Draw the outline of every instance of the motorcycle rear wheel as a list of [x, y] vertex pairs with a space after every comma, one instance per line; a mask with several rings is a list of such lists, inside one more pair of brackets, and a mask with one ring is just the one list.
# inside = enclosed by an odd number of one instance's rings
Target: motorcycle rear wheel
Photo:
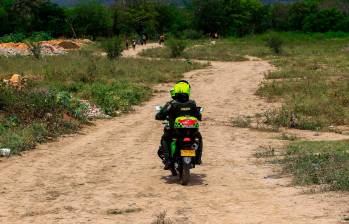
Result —
[[181, 185], [188, 185], [190, 177], [190, 164], [183, 164], [182, 167], [182, 171], [180, 177], [180, 181]]

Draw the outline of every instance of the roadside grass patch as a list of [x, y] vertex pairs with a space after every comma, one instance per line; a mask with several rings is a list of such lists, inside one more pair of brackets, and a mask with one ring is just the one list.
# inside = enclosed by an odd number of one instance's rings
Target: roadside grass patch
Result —
[[166, 42], [166, 46], [170, 49], [170, 55], [172, 58], [176, 58], [182, 56], [184, 52], [184, 51], [187, 47], [187, 42], [184, 40], [175, 39], [171, 39]]
[[315, 130], [329, 130], [329, 126], [349, 125], [349, 54], [341, 49], [349, 43], [349, 35], [339, 36], [311, 35], [292, 33], [277, 33], [284, 39], [287, 55], [279, 55], [275, 57], [264, 57], [270, 60], [280, 69], [266, 74], [266, 80], [260, 85], [257, 94], [266, 98], [271, 101], [277, 101], [281, 99], [284, 103], [282, 108], [273, 111], [273, 117], [268, 122], [282, 126], [300, 129]]
[[[249, 55], [259, 56], [269, 54], [266, 45], [265, 47], [262, 40], [258, 41], [250, 42], [253, 41], [249, 38], [244, 39], [234, 38], [229, 39], [225, 39], [212, 41], [205, 39], [194, 41], [186, 40], [188, 46], [183, 53], [182, 57], [192, 59], [211, 61], [244, 61], [249, 60], [244, 56]], [[142, 56], [158, 58], [171, 58], [171, 52], [169, 48], [165, 47], [166, 48], [158, 48], [150, 49], [146, 50], [141, 53]]]
[[270, 146], [268, 147], [264, 147], [259, 149], [254, 155], [256, 158], [271, 158], [275, 157], [276, 153], [275, 155], [275, 149]]
[[101, 46], [107, 54], [107, 57], [111, 60], [118, 58], [121, 56], [123, 50], [122, 43], [121, 39], [119, 38], [114, 37], [114, 38], [105, 39], [101, 41]]
[[290, 173], [294, 175], [293, 183], [301, 185], [323, 185], [329, 190], [338, 190], [349, 191], [349, 141], [316, 141], [318, 142], [305, 141], [291, 143], [286, 149], [284, 157], [277, 161], [282, 165], [284, 173]]
[[164, 212], [160, 212], [156, 217], [155, 220], [150, 223], [152, 224], [174, 224], [174, 223], [171, 219], [167, 217], [167, 213], [166, 211], [162, 211]]
[[273, 53], [277, 54], [281, 54], [283, 51], [282, 46], [283, 48], [283, 43], [284, 43], [282, 38], [276, 33], [270, 33], [267, 37], [265, 41], [266, 41], [266, 45], [273, 51]]
[[282, 135], [278, 137], [278, 139], [286, 141], [295, 141], [299, 138], [294, 134], [288, 133], [282, 133]]
[[237, 117], [232, 119], [232, 123], [233, 127], [246, 128], [247, 128], [251, 127], [251, 123], [252, 121], [250, 117], [247, 117], [239, 116]]
[[132, 107], [150, 98], [153, 93], [152, 86], [158, 83], [175, 81], [181, 78], [182, 74], [191, 70], [205, 67], [207, 65], [182, 61], [134, 59], [122, 58], [115, 60], [110, 60], [105, 57], [96, 56], [96, 46], [85, 47], [82, 51], [72, 52], [66, 55], [51, 57], [41, 57], [37, 59], [33, 57], [0, 57], [0, 80], [9, 78], [13, 73], [22, 74], [27, 80], [26, 85], [20, 90], [0, 84], [0, 148], [10, 148], [13, 154], [17, 154], [24, 150], [33, 148], [39, 142], [44, 142], [65, 133], [77, 131], [81, 124], [89, 122], [83, 114], [87, 107], [78, 100], [83, 99], [96, 104], [107, 114], [114, 116], [132, 109]]
[[120, 215], [125, 214], [134, 213], [142, 211], [142, 209], [140, 208], [128, 208], [124, 209], [109, 209], [107, 212], [108, 215]]

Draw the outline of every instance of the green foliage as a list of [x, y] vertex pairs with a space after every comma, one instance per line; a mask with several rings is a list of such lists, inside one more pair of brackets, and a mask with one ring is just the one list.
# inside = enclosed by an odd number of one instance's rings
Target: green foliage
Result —
[[195, 40], [203, 38], [203, 34], [199, 31], [192, 29], [187, 29], [182, 31], [181, 36], [184, 39], [188, 39]]
[[51, 40], [53, 39], [51, 35], [49, 33], [45, 32], [41, 32], [43, 31], [39, 32], [33, 32], [30, 36], [26, 37], [25, 41], [26, 40], [27, 40], [31, 42], [37, 42]]
[[[18, 91], [8, 87], [1, 87], [0, 96], [0, 100], [2, 103], [3, 111], [7, 114], [11, 115], [16, 115], [16, 119], [19, 119], [20, 123], [27, 124], [33, 121], [46, 119], [47, 114], [57, 114], [58, 117], [62, 110], [61, 105], [57, 104], [55, 99], [55, 95], [50, 91], [44, 89], [40, 90], [26, 90]], [[59, 118], [57, 117], [49, 116], [49, 118], [54, 120]]]
[[348, 104], [349, 100], [348, 72], [348, 53], [342, 49], [347, 46], [348, 38], [348, 34], [340, 33], [314, 34], [310, 35], [298, 34], [284, 34], [280, 33], [283, 39], [287, 40], [287, 55], [280, 55], [271, 59], [280, 69], [272, 72], [266, 76], [267, 80], [260, 87], [257, 93], [268, 98], [270, 100], [283, 99], [284, 104], [282, 108], [271, 112], [265, 115], [267, 119], [267, 123], [272, 124], [301, 129], [320, 130], [330, 130], [329, 126], [347, 125], [349, 122]]
[[303, 2], [295, 2], [295, 3], [291, 5], [289, 9], [288, 20], [288, 28], [294, 30], [303, 30], [304, 23], [304, 19], [309, 15], [312, 13], [316, 12], [316, 5], [311, 3]]
[[14, 43], [21, 42], [26, 42], [24, 41], [31, 42], [38, 42], [52, 39], [51, 35], [45, 32], [33, 32], [32, 34], [28, 36], [23, 33], [13, 33], [5, 35], [1, 37], [0, 38], [0, 43], [3, 42], [1, 43], [16, 42]]
[[[161, 1], [129, 1], [119, 2], [112, 6], [105, 6], [95, 0], [82, 1], [76, 6], [67, 8], [59, 6], [50, 1], [34, 0], [7, 0], [0, 3], [0, 36], [19, 33], [29, 34], [33, 32], [44, 32], [56, 37], [62, 36], [83, 37], [89, 37], [95, 39], [99, 37], [109, 37], [113, 35], [137, 38], [144, 34], [153, 39], [157, 39], [160, 35], [165, 33], [170, 34], [177, 38], [197, 39], [204, 35], [218, 32], [220, 36], [242, 36], [252, 34], [261, 33], [269, 29], [285, 31], [293, 30], [311, 32], [344, 31], [349, 32], [349, 17], [346, 3], [338, 1], [311, 1], [288, 3], [278, 3], [265, 5], [259, 0], [193, 0], [181, 7]], [[7, 37], [3, 41], [13, 40], [18, 41], [23, 38]], [[46, 38], [37, 38], [41, 40]]]
[[309, 32], [317, 32], [336, 31], [340, 31], [340, 28], [344, 28], [339, 25], [342, 21], [346, 19], [343, 13], [342, 13], [335, 9], [325, 9], [309, 15], [304, 19], [303, 30]]
[[131, 106], [137, 104], [150, 97], [152, 92], [150, 87], [155, 83], [173, 81], [179, 79], [183, 73], [204, 66], [199, 64], [165, 60], [150, 61], [143, 59], [129, 59], [109, 60], [103, 57], [97, 57], [90, 54], [81, 54], [77, 51], [68, 54], [54, 57], [45, 57], [38, 60], [32, 57], [16, 57], [12, 58], [0, 57], [0, 79], [9, 79], [4, 74], [18, 73], [23, 74], [35, 74], [35, 77], [31, 76], [23, 89], [19, 90], [9, 87], [0, 85], [0, 147], [6, 147], [11, 148], [13, 153], [19, 153], [24, 150], [32, 148], [37, 143], [59, 135], [77, 130], [79, 124], [87, 121], [86, 113], [88, 105], [79, 99], [83, 99], [95, 104], [104, 110], [107, 114], [114, 115], [131, 110]]
[[142, 101], [146, 99], [150, 96], [150, 89], [143, 86], [130, 83], [126, 82], [116, 82], [111, 84], [97, 83], [87, 86], [82, 90], [82, 94], [86, 97], [90, 98], [103, 109], [106, 114], [111, 115], [115, 115], [115, 112], [120, 111], [124, 112], [129, 110], [132, 105], [138, 104]]
[[266, 44], [275, 54], [279, 54], [282, 53], [282, 49], [283, 41], [281, 37], [276, 33], [271, 33], [266, 39]]
[[121, 56], [123, 49], [123, 44], [120, 38], [118, 38], [114, 37], [116, 38], [111, 38], [103, 40], [101, 43], [102, 48], [107, 52], [107, 55], [109, 59], [115, 59]]
[[[267, 50], [262, 41], [254, 42], [250, 42], [243, 38], [233, 38], [229, 40], [225, 39], [217, 40], [213, 42], [205, 40], [195, 41], [185, 41], [189, 44], [185, 52], [185, 57], [193, 59], [205, 60], [210, 61], [243, 61], [248, 60], [244, 55], [249, 55], [262, 56], [263, 54], [267, 54]], [[169, 48], [155, 48], [153, 49], [149, 49], [141, 53], [142, 56], [158, 58], [171, 58], [171, 52]]]
[[349, 191], [349, 141], [336, 141], [326, 142], [322, 142], [297, 142], [288, 146], [284, 158], [279, 161], [283, 166], [285, 172], [294, 174], [294, 183], [302, 185], [323, 184], [328, 185], [330, 190], [342, 190]]
[[71, 26], [71, 29], [74, 30], [75, 34], [79, 36], [91, 37], [94, 39], [101, 36], [107, 36], [110, 32], [112, 28], [112, 19], [110, 10], [105, 6], [100, 4], [96, 1], [86, 1], [72, 8], [67, 9], [66, 14], [67, 12], [67, 18], [68, 22]]
[[171, 39], [166, 42], [166, 46], [170, 49], [171, 55], [171, 57], [175, 58], [178, 57], [182, 56], [185, 49], [186, 49], [187, 45], [187, 43], [183, 40], [175, 39]]
[[251, 123], [252, 121], [250, 117], [246, 117], [241, 116], [234, 118], [232, 121], [233, 127], [246, 128], [247, 128], [251, 127]]
[[42, 48], [40, 44], [38, 43], [28, 42], [26, 43], [29, 48], [29, 50], [36, 59], [40, 59], [41, 57], [41, 50]]
[[193, 13], [194, 27], [206, 33], [213, 33], [217, 32], [224, 35], [228, 34], [232, 35], [241, 36], [256, 32], [261, 32], [268, 28], [268, 23], [269, 17], [268, 7], [263, 6], [259, 0], [238, 1], [234, 0], [225, 1], [221, 0], [194, 0], [192, 9]]
[[64, 108], [68, 114], [80, 120], [81, 121], [87, 121], [86, 113], [87, 109], [87, 105], [86, 105], [83, 103], [77, 98], [71, 96], [68, 92], [63, 91], [56, 94], [56, 102]]
[[0, 38], [0, 42], [4, 43], [13, 42], [19, 42], [23, 41], [26, 37], [25, 34], [21, 33], [17, 33], [13, 34], [8, 34], [1, 37]]

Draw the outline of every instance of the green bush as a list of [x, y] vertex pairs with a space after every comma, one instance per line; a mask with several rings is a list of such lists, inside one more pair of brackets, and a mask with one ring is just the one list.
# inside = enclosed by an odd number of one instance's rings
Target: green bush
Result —
[[53, 39], [51, 35], [49, 33], [43, 32], [34, 32], [25, 39], [31, 42], [37, 42], [51, 40]]
[[101, 42], [101, 46], [106, 52], [109, 59], [115, 59], [120, 57], [122, 53], [123, 49], [123, 47], [121, 39], [114, 37], [116, 38], [112, 38], [106, 39]]
[[111, 84], [95, 83], [84, 88], [82, 95], [87, 98], [91, 98], [94, 102], [102, 108], [106, 114], [110, 115], [114, 115], [118, 111], [125, 111], [129, 110], [132, 105], [139, 104], [143, 100], [150, 96], [150, 89], [143, 86], [130, 83], [126, 82], [116, 82]]
[[0, 42], [5, 43], [14, 42], [18, 43], [16, 42], [22, 42], [26, 37], [26, 35], [22, 33], [12, 33], [10, 34], [5, 35], [1, 37], [0, 38]]
[[18, 42], [22, 42], [26, 41], [31, 42], [37, 42], [49, 40], [53, 39], [51, 35], [45, 32], [34, 32], [29, 35], [27, 35], [23, 33], [13, 33], [5, 35], [1, 37], [0, 38], [0, 42], [4, 43], [13, 42], [17, 43]]
[[80, 120], [81, 121], [86, 122], [88, 118], [86, 117], [87, 107], [88, 106], [81, 102], [80, 101], [80, 100], [71, 96], [68, 92], [59, 92], [56, 96], [56, 102], [64, 108], [68, 114]]
[[192, 29], [187, 29], [183, 31], [182, 30], [182, 35], [181, 35], [183, 39], [190, 39], [195, 40], [199, 39], [203, 37], [203, 34], [199, 31]]
[[266, 44], [275, 54], [279, 54], [282, 53], [283, 39], [276, 33], [271, 33], [266, 39]]
[[16, 129], [9, 129], [0, 136], [0, 148], [4, 147], [12, 149], [11, 150], [11, 154], [17, 154], [24, 150], [32, 148], [39, 142], [44, 142], [50, 134], [50, 131], [47, 130], [46, 125], [46, 124], [38, 122], [35, 122], [27, 126], [23, 126], [19, 127]]
[[182, 56], [185, 49], [186, 49], [187, 45], [187, 43], [183, 40], [173, 39], [169, 39], [166, 43], [167, 47], [170, 49], [171, 53], [171, 57], [175, 58], [178, 57]]
[[346, 18], [344, 14], [336, 9], [325, 9], [319, 11], [315, 13], [309, 14], [304, 20], [303, 30], [307, 32], [317, 32], [338, 31], [345, 31], [349, 29], [346, 27], [340, 27], [349, 24], [344, 22]]
[[41, 43], [27, 42], [26, 43], [29, 48], [30, 53], [31, 52], [34, 57], [34, 58], [39, 59], [41, 58], [41, 50], [42, 48], [40, 44]]
[[53, 121], [57, 119], [61, 113], [63, 109], [61, 105], [57, 103], [55, 99], [56, 97], [54, 93], [50, 91], [45, 89], [37, 90], [26, 90], [18, 91], [9, 87], [0, 87], [0, 99], [3, 105], [3, 111], [7, 114], [12, 115], [16, 115], [22, 124], [28, 124], [34, 122], [32, 121], [47, 119], [47, 115], [50, 114], [49, 118]]
[[294, 174], [294, 183], [304, 185], [317, 184], [324, 184], [329, 186], [331, 190], [349, 190], [349, 141], [323, 141], [321, 142], [295, 142], [288, 146], [284, 158], [279, 161], [283, 165], [283, 169], [285, 172]]

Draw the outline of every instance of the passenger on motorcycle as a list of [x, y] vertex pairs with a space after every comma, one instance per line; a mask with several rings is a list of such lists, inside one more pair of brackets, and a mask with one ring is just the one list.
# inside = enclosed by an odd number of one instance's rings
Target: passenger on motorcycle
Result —
[[[161, 139], [161, 146], [163, 150], [164, 157], [163, 161], [165, 165], [164, 169], [167, 170], [171, 167], [170, 148], [171, 141], [174, 136], [174, 123], [176, 118], [182, 116], [187, 116], [185, 115], [193, 116], [200, 120], [201, 120], [201, 113], [198, 111], [197, 106], [195, 101], [189, 99], [190, 95], [191, 89], [189, 82], [185, 80], [181, 80], [176, 83], [174, 87], [170, 92], [172, 100], [166, 103], [162, 108], [156, 115], [156, 120], [169, 120], [169, 126], [164, 128], [164, 133]], [[198, 133], [201, 143], [199, 148], [197, 157], [196, 164], [201, 164], [202, 146], [202, 136]]]

